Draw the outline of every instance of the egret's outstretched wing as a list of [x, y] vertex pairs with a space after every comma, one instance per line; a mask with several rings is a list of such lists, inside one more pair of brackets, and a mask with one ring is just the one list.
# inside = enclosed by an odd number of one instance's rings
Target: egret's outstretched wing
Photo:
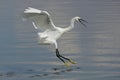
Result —
[[28, 19], [31, 19], [32, 21], [32, 23], [35, 28], [35, 29], [39, 29], [40, 31], [44, 31], [48, 29], [54, 29], [54, 25], [50, 17], [50, 14], [46, 11], [39, 10], [34, 8], [28, 7], [28, 9], [25, 9], [24, 13], [24, 17]]

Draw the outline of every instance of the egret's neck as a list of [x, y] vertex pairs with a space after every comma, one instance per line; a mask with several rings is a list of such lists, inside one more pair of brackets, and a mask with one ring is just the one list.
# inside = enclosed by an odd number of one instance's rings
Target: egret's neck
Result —
[[71, 20], [70, 24], [66, 29], [65, 27], [65, 32], [69, 31], [74, 28], [74, 24], [75, 20], [74, 18], [72, 19]]

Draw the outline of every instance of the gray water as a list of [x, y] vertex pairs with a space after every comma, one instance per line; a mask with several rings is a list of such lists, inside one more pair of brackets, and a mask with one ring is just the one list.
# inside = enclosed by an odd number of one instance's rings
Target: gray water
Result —
[[[0, 0], [0, 80], [120, 80], [120, 1], [118, 0], [6, 0]], [[83, 27], [80, 23], [75, 23], [75, 28], [71, 31], [62, 36], [61, 39], [58, 40], [59, 44], [59, 49], [61, 54], [70, 58], [71, 58], [77, 62], [77, 64], [70, 67], [65, 67], [62, 62], [57, 59], [55, 55], [55, 50], [53, 45], [45, 46], [47, 45], [38, 45], [37, 42], [37, 36], [35, 31], [33, 27], [29, 21], [27, 22], [28, 21], [23, 22], [22, 19], [22, 15], [25, 8], [27, 8], [28, 7], [32, 7], [37, 8], [43, 10], [47, 10], [51, 15], [54, 22], [57, 26], [65, 27], [70, 24], [70, 19], [75, 16], [79, 16], [88, 21], [87, 28]]]

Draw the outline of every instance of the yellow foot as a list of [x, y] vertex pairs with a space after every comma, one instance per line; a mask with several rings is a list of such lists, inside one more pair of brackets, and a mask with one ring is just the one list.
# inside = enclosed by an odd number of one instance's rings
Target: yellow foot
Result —
[[68, 62], [65, 62], [64, 65], [68, 67], [72, 65]]
[[70, 59], [69, 62], [73, 64], [77, 64], [78, 63]]

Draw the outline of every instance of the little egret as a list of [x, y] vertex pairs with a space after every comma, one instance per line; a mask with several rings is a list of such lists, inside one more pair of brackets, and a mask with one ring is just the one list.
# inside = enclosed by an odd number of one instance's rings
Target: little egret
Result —
[[[71, 59], [65, 57], [60, 54], [59, 53], [57, 41], [57, 39], [61, 37], [62, 34], [68, 31], [69, 31], [74, 28], [74, 22], [77, 21], [75, 22], [80, 22], [82, 25], [86, 27], [86, 25], [82, 22], [86, 22], [86, 23], [88, 22], [82, 19], [82, 18], [77, 16], [71, 19], [71, 21], [70, 25], [66, 28], [64, 28], [56, 27], [53, 22], [49, 13], [46, 11], [39, 10], [34, 8], [28, 7], [29, 8], [25, 9], [24, 13], [24, 17], [27, 19], [30, 19], [31, 20], [34, 27], [37, 31], [38, 39], [38, 43], [41, 44], [54, 44], [56, 49], [56, 55], [65, 65], [69, 65], [68, 64], [69, 61], [72, 65], [73, 64], [76, 64], [76, 62]], [[66, 61], [68, 61], [67, 63]]]

